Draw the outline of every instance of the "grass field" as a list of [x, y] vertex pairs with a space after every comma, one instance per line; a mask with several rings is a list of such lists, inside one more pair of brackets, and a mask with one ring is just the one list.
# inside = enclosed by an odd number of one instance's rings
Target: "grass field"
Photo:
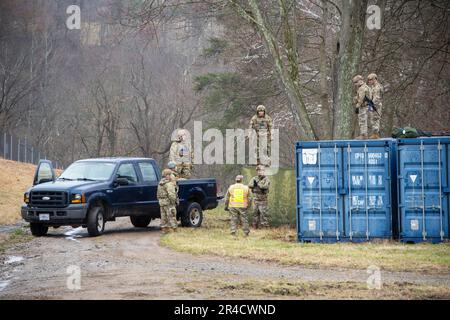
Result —
[[228, 214], [219, 208], [205, 213], [204, 225], [198, 229], [183, 228], [178, 232], [164, 236], [161, 240], [162, 244], [175, 250], [196, 254], [209, 254], [227, 257], [235, 257], [263, 261], [268, 261], [286, 265], [301, 265], [306, 267], [362, 269], [375, 265], [384, 270], [395, 271], [412, 271], [437, 274], [450, 274], [450, 244], [421, 244], [409, 245], [391, 241], [376, 243], [367, 243], [357, 244], [349, 243], [327, 244], [303, 244], [296, 241], [295, 229], [283, 228], [275, 228], [267, 230], [252, 230], [249, 238], [244, 238], [242, 232], [238, 238], [229, 235], [229, 225]]
[[[433, 286], [427, 285], [407, 283], [384, 283], [381, 289], [368, 289], [366, 283], [348, 281], [344, 282], [308, 281], [273, 281], [254, 279], [243, 281], [237, 281], [217, 279], [207, 284], [208, 288], [211, 293], [224, 296], [231, 296], [245, 299], [250, 296], [254, 299], [307, 299], [311, 300], [318, 299], [352, 299], [363, 300], [367, 299], [371, 300], [390, 299], [402, 300], [415, 299], [421, 300], [428, 299], [450, 299], [450, 289], [444, 285]], [[195, 281], [181, 284], [183, 290], [188, 293], [204, 292], [205, 283], [197, 283]]]
[[23, 203], [23, 193], [31, 186], [36, 167], [35, 165], [0, 159], [0, 224], [11, 224], [16, 222], [21, 219], [20, 212], [20, 208]]

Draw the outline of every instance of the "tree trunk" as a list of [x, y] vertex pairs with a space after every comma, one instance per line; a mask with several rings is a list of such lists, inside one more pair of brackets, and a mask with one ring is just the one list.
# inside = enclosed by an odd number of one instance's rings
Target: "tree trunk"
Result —
[[353, 120], [356, 116], [354, 112], [353, 99], [355, 92], [352, 82], [352, 77], [356, 75], [360, 69], [365, 27], [365, 19], [368, 0], [355, 1], [349, 0], [342, 0], [342, 15], [341, 19], [342, 21], [338, 39], [336, 44], [335, 59], [335, 71], [336, 71], [334, 99], [333, 104], [335, 117], [334, 122], [334, 139], [351, 139], [354, 127]]
[[328, 9], [328, 0], [323, 0], [322, 3], [323, 12], [322, 13], [322, 25], [321, 34], [322, 42], [320, 46], [319, 66], [320, 76], [320, 96], [322, 108], [323, 117], [324, 121], [324, 133], [322, 136], [326, 139], [332, 139], [332, 112], [331, 107], [329, 101], [329, 90], [327, 82], [328, 73], [327, 66], [327, 56], [326, 47], [327, 41]]

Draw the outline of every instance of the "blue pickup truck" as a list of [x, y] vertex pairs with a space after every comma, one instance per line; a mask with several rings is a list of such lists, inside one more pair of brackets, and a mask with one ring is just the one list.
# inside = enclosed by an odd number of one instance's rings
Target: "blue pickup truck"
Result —
[[[21, 209], [21, 213], [24, 220], [30, 223], [30, 228], [33, 235], [40, 236], [46, 235], [49, 227], [70, 226], [77, 227], [81, 226], [86, 227], [90, 236], [97, 236], [103, 233], [106, 221], [114, 221], [116, 217], [129, 216], [132, 224], [138, 228], [144, 228], [148, 226], [152, 219], [160, 218], [160, 210], [157, 198], [157, 187], [161, 177], [160, 170], [155, 160], [148, 158], [100, 158], [75, 161], [57, 179], [50, 161], [43, 160], [39, 164], [36, 171], [32, 187], [24, 194], [24, 204]], [[218, 206], [217, 184], [215, 179], [178, 180], [180, 204], [177, 208], [178, 217], [183, 227], [200, 227], [203, 219], [203, 210], [213, 209]]]

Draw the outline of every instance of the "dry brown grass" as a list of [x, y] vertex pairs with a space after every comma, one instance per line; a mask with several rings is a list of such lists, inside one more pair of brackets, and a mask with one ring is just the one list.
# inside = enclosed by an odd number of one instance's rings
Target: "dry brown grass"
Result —
[[36, 166], [31, 164], [26, 164], [8, 160], [0, 159], [0, 224], [9, 224], [17, 222], [21, 218], [20, 213], [20, 208], [23, 203], [23, 193], [32, 185], [33, 177], [35, 172]]
[[372, 300], [389, 299], [402, 300], [421, 299], [442, 299], [446, 300], [450, 299], [450, 287], [443, 285], [433, 286], [424, 284], [402, 283], [398, 282], [382, 284], [381, 289], [369, 289], [366, 283], [352, 282], [300, 281], [294, 281], [249, 279], [244, 281], [240, 281], [233, 279], [217, 279], [206, 284], [194, 282], [186, 283], [181, 285], [183, 290], [188, 293], [209, 291], [212, 298], [231, 296], [236, 299], [359, 299], [368, 299]]
[[450, 274], [450, 244], [425, 244], [407, 245], [392, 241], [364, 243], [359, 244], [351, 243], [323, 244], [303, 244], [296, 241], [296, 231], [285, 227], [273, 228], [266, 230], [252, 230], [248, 239], [242, 238], [242, 231], [237, 239], [229, 235], [229, 222], [222, 208], [205, 212], [204, 227], [196, 229], [182, 228], [179, 232], [162, 237], [161, 243], [173, 249], [194, 254], [211, 254], [226, 257], [231, 257], [279, 263], [285, 265], [300, 265], [313, 268], [331, 268], [364, 269], [371, 265], [375, 265], [387, 271], [410, 271], [434, 274]]

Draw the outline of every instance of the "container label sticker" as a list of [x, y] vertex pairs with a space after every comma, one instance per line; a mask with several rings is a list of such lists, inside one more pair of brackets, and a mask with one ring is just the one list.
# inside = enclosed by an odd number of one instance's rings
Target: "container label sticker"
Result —
[[[370, 165], [374, 165], [379, 164], [381, 160], [383, 157], [383, 153], [368, 153], [368, 157], [367, 155], [368, 161], [366, 162]], [[360, 153], [354, 153], [355, 159], [356, 161], [361, 162], [363, 163], [365, 160], [365, 153], [358, 152]], [[387, 154], [386, 152], [386, 156], [387, 158]]]
[[413, 184], [414, 184], [417, 178], [417, 175], [416, 174], [412, 174], [409, 176]]
[[411, 230], [414, 231], [420, 230], [419, 229], [419, 222], [416, 218], [415, 220], [411, 220], [410, 222], [411, 226]]
[[352, 185], [357, 186], [358, 186], [362, 185], [363, 179], [365, 177], [361, 176], [352, 175]]
[[315, 178], [314, 176], [310, 177], [307, 177], [307, 179], [310, 185], [312, 186], [314, 182]]
[[368, 153], [368, 164], [373, 165], [379, 164], [379, 163], [382, 158], [382, 153]]
[[302, 161], [304, 165], [313, 165], [317, 164], [317, 159], [318, 149], [303, 149], [302, 152]]
[[314, 220], [310, 220], [309, 219], [308, 224], [309, 231], [315, 231], [316, 229], [316, 221]]
[[352, 207], [363, 207], [364, 205], [364, 199], [365, 198], [361, 197], [361, 200], [359, 196], [352, 196]]

